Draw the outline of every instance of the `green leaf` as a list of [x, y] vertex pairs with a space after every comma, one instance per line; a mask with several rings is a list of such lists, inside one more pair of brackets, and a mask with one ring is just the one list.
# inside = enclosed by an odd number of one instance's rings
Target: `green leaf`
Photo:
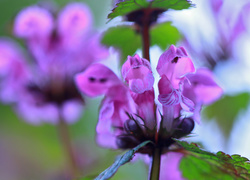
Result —
[[108, 29], [104, 34], [102, 40], [102, 42], [104, 45], [111, 46], [118, 48], [121, 50], [121, 57], [123, 62], [125, 61], [128, 55], [132, 55], [131, 56], [135, 53], [137, 49], [141, 48], [141, 37], [132, 27], [128, 26], [116, 26], [118, 27], [113, 27]]
[[151, 142], [152, 141], [146, 141], [144, 142], [132, 149], [128, 151], [123, 155], [117, 158], [115, 162], [108, 168], [99, 175], [95, 180], [105, 180], [110, 178], [115, 174], [119, 167], [130, 161], [133, 157], [136, 152], [142, 147]]
[[[129, 26], [118, 26], [116, 27], [112, 27], [107, 30], [104, 34], [102, 39], [102, 43], [107, 46], [112, 46], [117, 48], [121, 51], [121, 55], [122, 61], [123, 62], [126, 60], [128, 55], [132, 56], [137, 51], [135, 50], [141, 49], [142, 45], [141, 35], [138, 33], [136, 31], [133, 27]], [[167, 23], [158, 24], [153, 27], [150, 32], [151, 36], [151, 46], [156, 45], [157, 45], [163, 50], [165, 50], [169, 45], [174, 44], [182, 37], [176, 28], [172, 26], [170, 22], [165, 22]]]
[[171, 22], [167, 22], [159, 24], [158, 24], [151, 29], [151, 46], [156, 45], [158, 45], [161, 49], [165, 51], [168, 46], [172, 44], [176, 44], [177, 41], [181, 39], [181, 36], [179, 32], [175, 27], [171, 25]]
[[126, 1], [118, 3], [117, 5], [108, 16], [108, 17], [110, 20], [114, 18], [119, 16], [123, 16], [132, 12], [143, 8], [147, 8], [149, 6], [149, 2], [148, 4], [147, 0], [126, 0]]
[[123, 16], [135, 11], [142, 9], [161, 9], [166, 10], [170, 9], [179, 10], [186, 9], [192, 6], [193, 5], [189, 2], [191, 1], [183, 0], [154, 0], [150, 2], [149, 2], [146, 0], [126, 0], [126, 1], [118, 3], [116, 6], [108, 16], [108, 17], [110, 20], [114, 18], [119, 16]]
[[151, 7], [156, 8], [160, 8], [168, 10], [169, 9], [179, 10], [191, 8], [189, 7], [194, 6], [190, 1], [184, 0], [154, 0], [152, 3]]
[[225, 96], [221, 99], [210, 106], [206, 107], [203, 112], [205, 116], [209, 120], [214, 120], [214, 118], [222, 130], [223, 134], [224, 132], [225, 137], [229, 136], [232, 129], [234, 123], [237, 118], [238, 114], [245, 110], [246, 110], [247, 106], [248, 106], [250, 98], [250, 94], [248, 93], [244, 93], [233, 96]]
[[190, 144], [184, 141], [174, 140], [179, 144], [186, 150], [180, 164], [180, 169], [182, 172], [183, 177], [189, 180], [205, 179], [203, 178], [206, 177], [206, 180], [212, 180], [216, 179], [225, 180], [233, 180], [237, 179], [242, 180], [250, 180], [250, 163], [248, 159], [239, 155], [233, 155], [231, 156], [220, 151], [215, 154], [201, 149], [194, 143]]

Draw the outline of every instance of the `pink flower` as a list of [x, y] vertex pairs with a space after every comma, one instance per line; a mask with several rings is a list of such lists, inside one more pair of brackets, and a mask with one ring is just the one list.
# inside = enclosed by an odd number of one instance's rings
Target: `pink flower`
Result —
[[[215, 82], [210, 71], [203, 69], [199, 70], [194, 75], [195, 69], [193, 63], [183, 47], [177, 48], [172, 45], [160, 58], [158, 63], [157, 70], [161, 77], [158, 83], [159, 94], [158, 97], [159, 103], [155, 100], [154, 77], [149, 61], [136, 55], [132, 57], [128, 56], [127, 60], [123, 65], [121, 71], [124, 82], [117, 77], [108, 67], [97, 63], [92, 65], [85, 71], [75, 76], [75, 80], [78, 87], [83, 93], [92, 97], [100, 95], [104, 95], [100, 110], [98, 123], [96, 128], [97, 134], [96, 139], [99, 145], [110, 148], [117, 149], [127, 149], [132, 148], [149, 139], [154, 144], [149, 144], [139, 150], [139, 153], [151, 155], [155, 146], [162, 150], [160, 172], [160, 179], [165, 180], [184, 179], [179, 169], [179, 163], [184, 154], [173, 152], [168, 148], [176, 142], [172, 138], [180, 138], [189, 134], [194, 129], [194, 123], [193, 116], [182, 116], [183, 112], [199, 113], [202, 104], [208, 104], [218, 99], [221, 95], [222, 90]], [[164, 169], [168, 169], [167, 173]]]
[[160, 174], [160, 180], [184, 180], [184, 178], [183, 178], [180, 170], [179, 169], [180, 162], [182, 157], [183, 157], [183, 153], [169, 152], [161, 156]]
[[[128, 57], [127, 61], [123, 65], [121, 71], [125, 84], [107, 67], [98, 63], [91, 66], [85, 71], [77, 75], [75, 79], [78, 87], [84, 94], [94, 97], [103, 94], [104, 96], [100, 109], [99, 120], [97, 126], [97, 140], [100, 145], [113, 148], [131, 148], [146, 140], [150, 140], [156, 143], [160, 139], [160, 143], [164, 150], [173, 143], [172, 137], [179, 138], [188, 134], [192, 131], [194, 124], [193, 119], [182, 115], [182, 111], [195, 112], [195, 109], [201, 101], [197, 101], [193, 98], [199, 98], [197, 92], [192, 96], [187, 95], [182, 92], [187, 92], [186, 82], [192, 84], [192, 80], [195, 75], [192, 75], [195, 71], [193, 63], [183, 47], [177, 48], [172, 45], [167, 51], [163, 53], [158, 62], [157, 70], [161, 77], [158, 86], [159, 90], [158, 103], [155, 101], [154, 76], [152, 72], [151, 66], [148, 60], [141, 58], [137, 55]], [[207, 99], [211, 102], [215, 100], [214, 96], [219, 97], [221, 92], [208, 90]], [[204, 82], [204, 88], [210, 88], [209, 83]], [[213, 87], [217, 87], [216, 83]], [[146, 153], [149, 153], [146, 149]]]
[[222, 88], [218, 86], [212, 73], [209, 69], [203, 68], [199, 68], [195, 74], [191, 74], [187, 75], [189, 82], [185, 81], [183, 89], [183, 95], [192, 100], [195, 104], [195, 108], [194, 115], [193, 117], [196, 122], [200, 123], [200, 116], [199, 116], [202, 105], [208, 105], [214, 102], [220, 98], [223, 92]]
[[[56, 123], [61, 119], [65, 120], [68, 123], [72, 123], [78, 120], [82, 112], [84, 102], [81, 95], [76, 88], [74, 84], [74, 75], [79, 72], [84, 70], [91, 64], [107, 57], [108, 51], [99, 43], [100, 39], [100, 35], [92, 31], [92, 17], [88, 6], [82, 3], [71, 3], [61, 10], [56, 19], [49, 10], [36, 6], [31, 6], [24, 9], [17, 15], [14, 25], [14, 32], [16, 36], [21, 38], [25, 41], [30, 59], [28, 64], [27, 58], [17, 45], [9, 40], [0, 40], [0, 57], [1, 61], [0, 66], [1, 71], [0, 92], [3, 101], [10, 102], [15, 102], [17, 112], [28, 122], [34, 124], [40, 124], [41, 122]], [[6, 92], [9, 92], [7, 97]]]

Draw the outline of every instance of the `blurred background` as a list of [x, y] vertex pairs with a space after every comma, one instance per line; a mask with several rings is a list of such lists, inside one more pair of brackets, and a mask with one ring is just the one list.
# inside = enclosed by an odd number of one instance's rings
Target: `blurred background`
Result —
[[[202, 123], [196, 126], [192, 136], [186, 140], [200, 143], [204, 148], [212, 152], [223, 151], [230, 154], [240, 154], [250, 158], [250, 147], [249, 143], [250, 135], [250, 111], [249, 104], [250, 96], [249, 92], [250, 88], [250, 39], [249, 35], [250, 21], [249, 15], [250, 9], [250, 2], [246, 0], [241, 0], [236, 3], [232, 0], [205, 0], [201, 2], [197, 1], [192, 1], [197, 5], [192, 9], [175, 12], [170, 10], [162, 15], [160, 21], [172, 21], [174, 26], [176, 26], [184, 38], [176, 44], [185, 46], [192, 57], [195, 61], [197, 67], [205, 66], [213, 70], [219, 83], [223, 88], [225, 93], [222, 99], [215, 103], [203, 109], [202, 118]], [[64, 172], [67, 167], [67, 160], [62, 149], [60, 141], [57, 127], [49, 124], [44, 124], [37, 126], [30, 125], [17, 116], [10, 105], [0, 104], [0, 180], [50, 180], [63, 179]], [[101, 98], [92, 99], [86, 98], [86, 106], [84, 110], [84, 114], [79, 121], [70, 126], [70, 133], [73, 144], [83, 167], [83, 174], [92, 178], [112, 164], [116, 155], [122, 152], [100, 148], [95, 142], [95, 128], [98, 117], [98, 108]], [[68, 0], [41, 1], [31, 0], [0, 0], [0, 37], [4, 36], [13, 37], [12, 28], [15, 15], [24, 7], [38, 3], [61, 8], [69, 2]], [[91, 9], [95, 20], [94, 24], [97, 31], [104, 31], [110, 26], [116, 25], [121, 19], [114, 20], [107, 24], [107, 16], [112, 8], [111, 0], [82, 0], [81, 2], [87, 3]], [[135, 179], [140, 180], [147, 179], [147, 166], [140, 161], [123, 165], [113, 179], [120, 180]], [[157, 54], [158, 50], [155, 53], [153, 48], [152, 52]]]

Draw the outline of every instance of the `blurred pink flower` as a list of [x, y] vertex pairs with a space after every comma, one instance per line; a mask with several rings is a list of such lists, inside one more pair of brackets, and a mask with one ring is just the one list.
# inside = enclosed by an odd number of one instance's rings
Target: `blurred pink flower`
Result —
[[183, 156], [183, 154], [181, 153], [173, 152], [169, 152], [161, 156], [160, 174], [160, 180], [184, 180], [184, 177], [183, 179], [180, 169], [179, 171], [179, 166], [181, 159]]
[[94, 32], [92, 28], [92, 16], [88, 6], [82, 3], [70, 3], [60, 11], [56, 19], [51, 12], [44, 8], [37, 6], [31, 6], [24, 9], [17, 15], [14, 25], [14, 34], [25, 41], [28, 52], [25, 58], [24, 54], [16, 44], [10, 40], [4, 39], [0, 39], [0, 75], [1, 79], [0, 86], [0, 95], [2, 101], [15, 103], [15, 107], [18, 113], [28, 122], [35, 124], [40, 124], [41, 122], [58, 123], [59, 119], [63, 119], [68, 123], [72, 123], [78, 120], [83, 110], [84, 102], [80, 94], [74, 84], [74, 75], [84, 70], [91, 64], [107, 57], [108, 51], [100, 43], [100, 35]]

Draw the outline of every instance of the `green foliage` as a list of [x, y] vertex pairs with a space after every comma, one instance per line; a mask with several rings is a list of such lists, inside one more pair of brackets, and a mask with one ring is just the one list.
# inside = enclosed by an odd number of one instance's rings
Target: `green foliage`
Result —
[[166, 50], [167, 47], [172, 44], [176, 44], [177, 41], [181, 39], [181, 36], [179, 32], [175, 27], [171, 25], [171, 22], [166, 22], [164, 23], [158, 24], [154, 26], [151, 30], [151, 46], [156, 45], [158, 45], [162, 50]]
[[149, 2], [146, 0], [126, 0], [126, 1], [118, 3], [117, 5], [108, 16], [108, 17], [110, 20], [114, 18], [119, 16], [123, 16], [128, 14], [132, 12], [140, 9], [153, 8], [161, 9], [166, 10], [170, 9], [179, 10], [186, 9], [192, 6], [192, 5], [189, 1], [185, 0], [156, 0]]
[[125, 61], [128, 55], [133, 55], [137, 49], [141, 48], [141, 37], [132, 27], [128, 26], [116, 26], [118, 27], [113, 27], [108, 29], [104, 34], [102, 41], [103, 44], [108, 46], [112, 46], [118, 48], [119, 50], [120, 48], [122, 61]]
[[[134, 29], [130, 26], [118, 26], [116, 27], [112, 27], [105, 32], [103, 36], [102, 42], [104, 45], [111, 46], [118, 48], [121, 52], [121, 56], [122, 62], [124, 62], [129, 54], [131, 57], [136, 51], [142, 47], [142, 42], [140, 34]], [[172, 26], [170, 22], [165, 22], [167, 23], [158, 24], [152, 27], [151, 32], [150, 30], [151, 38], [151, 46], [156, 45], [157, 45], [163, 50], [165, 50], [169, 45], [174, 44], [182, 37], [176, 28]]]
[[108, 168], [99, 175], [95, 180], [105, 180], [111, 178], [116, 172], [119, 168], [121, 166], [130, 161], [133, 157], [136, 152], [142, 147], [149, 143], [150, 143], [150, 141], [146, 141], [144, 142], [132, 149], [128, 151], [123, 155], [118, 157], [114, 163]]
[[210, 120], [215, 119], [218, 124], [222, 130], [225, 136], [227, 137], [229, 136], [234, 123], [239, 113], [246, 109], [249, 103], [250, 98], [250, 94], [248, 93], [243, 93], [235, 96], [224, 96], [223, 98], [216, 102], [212, 105], [204, 109], [204, 115]]
[[184, 156], [181, 161], [180, 165], [180, 169], [182, 172], [183, 177], [188, 178], [186, 179], [191, 180], [204, 179], [205, 176], [207, 180], [212, 180], [216, 179], [225, 180], [250, 180], [250, 163], [248, 159], [239, 155], [233, 155], [231, 156], [220, 151], [215, 154], [203, 150], [199, 148], [196, 144], [192, 143], [190, 144], [186, 142], [182, 141], [176, 140], [186, 151], [184, 151]]
[[187, 9], [191, 7], [191, 6], [195, 6], [189, 1], [185, 0], [154, 0], [152, 3], [151, 7], [156, 8], [167, 9], [165, 10], [171, 9], [178, 10]]

